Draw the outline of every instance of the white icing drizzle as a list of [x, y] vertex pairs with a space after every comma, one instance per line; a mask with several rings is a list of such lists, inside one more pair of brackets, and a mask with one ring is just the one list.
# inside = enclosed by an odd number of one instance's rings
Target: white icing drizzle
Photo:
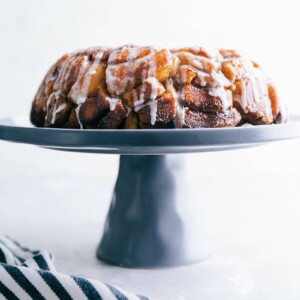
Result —
[[60, 104], [57, 108], [57, 102], [55, 105], [54, 111], [53, 109], [53, 114], [51, 122], [52, 126], [54, 124], [56, 119], [56, 115], [67, 107], [67, 104], [65, 103]]
[[208, 91], [209, 95], [211, 96], [220, 98], [222, 101], [222, 103], [225, 110], [231, 106], [232, 106], [232, 92], [229, 90], [225, 90], [224, 87], [220, 86], [215, 87], [211, 88]]
[[75, 103], [79, 105], [80, 104], [84, 103], [88, 95], [88, 92], [92, 77], [92, 75], [96, 73], [96, 69], [98, 68], [99, 64], [104, 52], [103, 50], [99, 50], [95, 56], [93, 63], [89, 66], [89, 64], [86, 56], [84, 61], [85, 62], [83, 62], [78, 76], [76, 81], [72, 87], [70, 91], [69, 95]]
[[[104, 49], [99, 49], [89, 48], [87, 54], [82, 57], [80, 55], [76, 57], [77, 53], [81, 53], [77, 52], [72, 55], [74, 56], [70, 58], [70, 64], [74, 64], [78, 63], [78, 59], [82, 60], [78, 76], [69, 93], [69, 97], [78, 105], [76, 109], [75, 108], [77, 119], [81, 129], [83, 128], [83, 124], [80, 120], [79, 114], [81, 106], [86, 100], [88, 96], [88, 93], [93, 74], [95, 74], [100, 62], [101, 58], [103, 57]], [[97, 51], [94, 60], [91, 64], [88, 60], [88, 54], [92, 51]], [[71, 75], [70, 74], [66, 74], [67, 78]], [[71, 72], [72, 68], [69, 68], [69, 73]]]
[[152, 59], [152, 61], [150, 58], [149, 63], [148, 76], [151, 77], [152, 77], [154, 76], [155, 78], [157, 66], [156, 64], [156, 61]]
[[117, 72], [118, 71], [116, 66], [114, 65], [112, 66], [107, 66], [106, 71], [106, 82], [108, 90], [112, 96], [113, 95], [118, 96], [122, 94], [127, 88], [128, 87], [130, 87], [134, 86], [135, 80], [134, 76], [131, 76], [131, 77], [126, 74], [123, 75], [124, 79], [125, 80], [122, 80]]
[[220, 86], [224, 87], [225, 86], [229, 86], [231, 85], [230, 81], [226, 78], [222, 72], [216, 72], [214, 69], [211, 74], [211, 76], [213, 79], [214, 80], [212, 84], [214, 86]]
[[241, 95], [240, 99], [236, 99], [239, 100], [240, 100], [239, 103], [246, 114], [247, 112], [248, 114], [247, 104], [248, 104], [247, 100], [246, 89], [247, 88], [244, 80], [241, 81], [242, 84]]
[[180, 78], [180, 83], [182, 84], [186, 83], [187, 79], [187, 72], [184, 70], [189, 68], [188, 67], [187, 65], [183, 65], [185, 66], [182, 66], [180, 67], [181, 71], [180, 69], [181, 73], [180, 71], [180, 76], [179, 80]]
[[[108, 64], [106, 70], [106, 80], [107, 88], [109, 92], [112, 96], [118, 96], [128, 90], [133, 88], [136, 82], [136, 71], [142, 66], [143, 66], [140, 80], [143, 81], [151, 77], [156, 77], [157, 63], [155, 54], [164, 49], [161, 48], [153, 47], [147, 48], [149, 53], [142, 57], [135, 59], [142, 50], [145, 50], [146, 48], [137, 47], [130, 47], [126, 46], [120, 49], [117, 49], [111, 52], [108, 59]], [[165, 53], [165, 57], [166, 61], [165, 66], [167, 67], [173, 65], [174, 56], [167, 50]], [[115, 63], [116, 60], [121, 53], [125, 53], [127, 52], [129, 53], [126, 58], [126, 61], [121, 63]]]
[[177, 93], [171, 81], [167, 81], [166, 86], [168, 90], [172, 95], [175, 99], [176, 107], [176, 115], [174, 121], [174, 126], [177, 128], [182, 128], [185, 123], [185, 109], [183, 104], [184, 100], [184, 99], [183, 95]]
[[148, 107], [149, 105], [150, 111], [150, 115], [151, 125], [155, 125], [157, 113], [157, 100], [152, 100], [147, 103]]
[[[124, 49], [128, 48], [129, 52], [128, 56], [127, 56], [126, 60], [129, 61], [135, 60], [135, 59], [138, 55], [140, 53], [141, 49], [140, 47], [127, 47], [126, 46], [122, 49], [126, 50]], [[115, 59], [115, 57], [112, 57], [112, 59]]]
[[205, 52], [209, 57], [210, 58], [218, 58], [219, 56], [219, 51], [217, 49], [207, 48], [205, 47], [201, 47], [201, 51]]
[[188, 47], [184, 49], [190, 50], [196, 54], [197, 55], [199, 55], [201, 52], [206, 54], [209, 57], [207, 58], [212, 58], [216, 59], [219, 55], [219, 53], [218, 49], [212, 48], [202, 47], [195, 46], [191, 47]]
[[206, 82], [205, 78], [208, 78], [210, 75], [206, 73], [201, 71], [197, 71], [197, 77], [199, 78], [201, 86], [204, 87], [207, 85], [207, 80]]
[[142, 85], [140, 91], [139, 97], [138, 98], [137, 91], [135, 90], [133, 90], [133, 98], [135, 111], [138, 111], [141, 107], [145, 106], [143, 105], [145, 101], [144, 95], [145, 91], [145, 85]]
[[151, 100], [146, 103], [147, 104], [142, 104], [134, 107], [134, 111], [137, 112], [141, 109], [147, 105], [148, 106], [149, 106], [150, 111], [150, 115], [151, 125], [155, 125], [157, 114], [157, 100], [155, 99], [156, 100]]
[[187, 52], [186, 54], [185, 52], [185, 57], [186, 57], [190, 65], [194, 67], [199, 70], [204, 71], [204, 65], [205, 63], [209, 63], [213, 65], [213, 67], [217, 69], [219, 67], [220, 63], [217, 59], [216, 57], [210, 58], [205, 57], [205, 56], [196, 55]]
[[272, 116], [272, 111], [271, 102], [269, 98], [268, 84], [267, 79], [261, 70], [262, 69], [254, 68], [255, 69], [256, 77], [256, 90], [257, 96], [256, 96], [258, 100], [263, 102], [265, 104], [266, 114], [268, 116]]
[[[52, 99], [52, 97], [55, 97], [55, 94], [51, 94], [48, 98], [46, 103], [47, 111], [48, 113], [49, 109]], [[47, 118], [47, 114], [46, 117], [44, 118]]]
[[47, 120], [48, 116], [48, 115], [50, 112], [50, 106], [51, 102], [53, 99], [54, 96], [56, 102], [55, 105], [56, 106], [58, 98], [58, 94], [59, 93], [55, 92], [51, 94], [48, 98], [46, 102], [46, 108], [47, 114], [46, 112], [45, 120]]
[[[137, 98], [137, 94], [135, 90], [134, 93], [134, 109], [136, 112], [146, 105], [148, 105], [150, 109], [150, 111], [151, 125], [155, 125], [157, 113], [157, 102], [156, 97], [157, 99], [157, 92], [159, 88], [159, 83], [157, 79], [153, 77], [149, 77], [144, 81], [142, 86], [140, 90], [140, 95], [138, 99]], [[150, 98], [149, 99], [145, 99], [145, 94], [147, 86], [148, 87], [147, 83], [150, 84], [151, 88]], [[147, 104], [144, 102], [148, 100]]]
[[132, 110], [130, 107], [125, 104], [124, 104], [127, 110], [126, 117], [128, 117]]
[[121, 100], [117, 98], [113, 98], [107, 97], [105, 98], [109, 101], [110, 107], [110, 111], [114, 111], [117, 103]]
[[159, 88], [159, 84], [158, 80], [154, 77], [150, 77], [148, 78], [143, 82], [149, 83], [151, 86], [151, 91], [150, 100], [155, 100], [157, 97], [157, 91]]
[[203, 70], [203, 64], [199, 59], [199, 57], [197, 57], [194, 55], [190, 53], [186, 53], [186, 57], [190, 65], [195, 68], [199, 70]]
[[[179, 55], [188, 62], [189, 65], [183, 65], [179, 68], [187, 68], [196, 73], [196, 75], [200, 82], [201, 87], [205, 87], [208, 91], [209, 95], [220, 98], [224, 109], [226, 109], [232, 106], [232, 93], [230, 89], [233, 85], [224, 74], [221, 67], [223, 62], [233, 62], [238, 68], [236, 76], [241, 82], [241, 95], [237, 100], [240, 104], [241, 108], [247, 113], [248, 112], [247, 85], [249, 81], [253, 90], [254, 101], [259, 105], [262, 100], [266, 116], [271, 116], [272, 113], [271, 102], [268, 95], [268, 86], [266, 78], [264, 74], [260, 68], [254, 66], [251, 60], [246, 57], [243, 53], [235, 51], [217, 50], [212, 50], [204, 48], [193, 47], [180, 50], [173, 52]], [[187, 73], [183, 70], [180, 74], [181, 78], [179, 79], [181, 83], [185, 83], [187, 79], [186, 77]], [[228, 66], [234, 74], [235, 71], [231, 64], [226, 65]], [[206, 65], [209, 69], [204, 69]], [[192, 51], [192, 53], [187, 51]]]
[[[268, 95], [268, 85], [266, 77], [261, 69], [254, 66], [251, 60], [241, 53], [237, 51], [238, 56], [232, 57], [226, 57], [225, 61], [232, 61], [242, 66], [242, 70], [241, 79], [242, 84], [241, 89], [242, 89], [240, 98], [236, 99], [239, 103], [246, 114], [248, 111], [248, 105], [249, 105], [247, 97], [247, 86], [250, 82], [252, 87], [254, 100], [258, 105], [262, 102], [265, 108], [265, 113], [267, 117], [272, 116], [271, 102]], [[225, 55], [230, 55], [230, 52]]]
[[[83, 59], [82, 56], [76, 54], [80, 53], [80, 51], [76, 51], [78, 52], [73, 53], [67, 57], [63, 63], [62, 63], [59, 74], [54, 84], [54, 91], [50, 97], [48, 98], [46, 106], [47, 106], [47, 112], [49, 112], [49, 108], [51, 101], [51, 97], [55, 97], [56, 102], [58, 99], [60, 94], [62, 94], [62, 90], [66, 87], [62, 84], [67, 82], [71, 74], [71, 71], [76, 64], [81, 60]], [[79, 104], [76, 110], [75, 109], [80, 128], [83, 128], [79, 118], [78, 119], [80, 106]], [[54, 108], [53, 116], [50, 124], [54, 124], [57, 112], [56, 112]], [[81, 65], [80, 73], [83, 72], [83, 68]], [[85, 62], [86, 60], [86, 56], [85, 58]], [[47, 119], [47, 114], [46, 117]]]
[[240, 126], [242, 127], [252, 127], [253, 125], [249, 123], [244, 123], [244, 124]]
[[63, 63], [60, 70], [59, 75], [56, 81], [55, 80], [54, 89], [59, 93], [61, 93], [63, 88], [66, 87], [62, 84], [65, 83], [65, 85], [71, 75], [71, 71], [78, 61], [82, 59], [81, 56], [77, 55], [69, 55], [68, 57]]
[[[225, 87], [231, 86], [231, 83], [225, 76], [221, 71], [221, 63], [219, 51], [212, 50], [210, 51], [204, 48], [195, 48], [189, 48], [196, 53], [205, 52], [211, 59], [199, 54], [194, 54], [189, 52], [185, 52], [181, 54], [188, 61], [189, 65], [182, 65], [181, 68], [187, 68], [196, 73], [196, 75], [200, 82], [201, 87], [207, 87], [208, 93], [212, 96], [219, 97], [222, 102], [223, 108], [226, 109], [232, 105], [232, 96], [231, 92], [226, 92]], [[182, 71], [180, 80], [183, 84], [186, 80], [186, 72]], [[205, 63], [207, 68], [212, 68], [207, 73], [204, 65]]]
[[212, 71], [211, 77], [214, 79], [212, 86], [208, 90], [209, 95], [220, 98], [224, 109], [228, 109], [232, 104], [232, 92], [229, 90], [225, 90], [225, 87], [231, 85], [230, 81], [220, 72]]
[[80, 112], [81, 104], [79, 104], [77, 108], [75, 110], [77, 118], [78, 123], [80, 127], [80, 129], [83, 129], [83, 125], [81, 121], [80, 120], [79, 114]]

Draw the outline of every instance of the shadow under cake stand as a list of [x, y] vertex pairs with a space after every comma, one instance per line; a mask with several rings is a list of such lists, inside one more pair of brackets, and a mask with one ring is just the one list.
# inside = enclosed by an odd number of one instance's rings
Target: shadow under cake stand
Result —
[[129, 267], [161, 267], [188, 264], [202, 260], [210, 254], [210, 245], [208, 236], [201, 222], [198, 197], [192, 180], [182, 155], [174, 155], [181, 153], [206, 152], [246, 148], [277, 141], [291, 139], [300, 137], [300, 116], [294, 116], [285, 124], [265, 126], [258, 126], [212, 129], [158, 129], [136, 130], [89, 130], [42, 128], [33, 128], [26, 119], [12, 118], [0, 120], [0, 139], [8, 141], [36, 145], [51, 149], [67, 151], [120, 154], [119, 172], [106, 221], [102, 238], [97, 250], [97, 257], [111, 264]]

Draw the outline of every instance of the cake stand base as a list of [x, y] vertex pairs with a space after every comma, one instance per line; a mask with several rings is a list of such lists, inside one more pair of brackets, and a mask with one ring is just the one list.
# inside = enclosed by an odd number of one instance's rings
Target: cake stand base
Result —
[[202, 225], [201, 220], [199, 204], [200, 199], [196, 196], [191, 175], [187, 170], [184, 155], [135, 155], [131, 156], [121, 155], [120, 160], [119, 172], [105, 226], [103, 236], [97, 251], [98, 258], [111, 264], [128, 267], [144, 267], [148, 268], [181, 265], [199, 261], [210, 255], [210, 244], [207, 234]]

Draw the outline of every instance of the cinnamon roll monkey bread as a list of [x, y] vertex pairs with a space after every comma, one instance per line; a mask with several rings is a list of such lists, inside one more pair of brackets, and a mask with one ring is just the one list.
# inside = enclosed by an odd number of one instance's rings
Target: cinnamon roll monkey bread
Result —
[[255, 125], [285, 122], [285, 113], [275, 89], [258, 64], [236, 51], [223, 49], [215, 50], [200, 47], [173, 49], [171, 50], [158, 47], [143, 47], [127, 45], [119, 48], [91, 48], [64, 55], [49, 70], [39, 88], [32, 104], [31, 115], [31, 122], [39, 127], [77, 128], [86, 129], [127, 129], [166, 128], [231, 127], [249, 123]]

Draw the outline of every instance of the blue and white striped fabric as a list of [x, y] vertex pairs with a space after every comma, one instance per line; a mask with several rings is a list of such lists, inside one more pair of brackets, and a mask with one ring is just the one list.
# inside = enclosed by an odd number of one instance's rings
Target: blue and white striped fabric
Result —
[[38, 299], [36, 300], [45, 299], [62, 299], [67, 300], [76, 299], [85, 300], [89, 299], [102, 300], [146, 300], [150, 299], [143, 296], [137, 296], [129, 293], [114, 286], [106, 284], [102, 282], [68, 275], [57, 272], [53, 263], [54, 259], [52, 255], [45, 251], [34, 251], [22, 246], [17, 242], [6, 236], [0, 236], [0, 299], [17, 300]]

